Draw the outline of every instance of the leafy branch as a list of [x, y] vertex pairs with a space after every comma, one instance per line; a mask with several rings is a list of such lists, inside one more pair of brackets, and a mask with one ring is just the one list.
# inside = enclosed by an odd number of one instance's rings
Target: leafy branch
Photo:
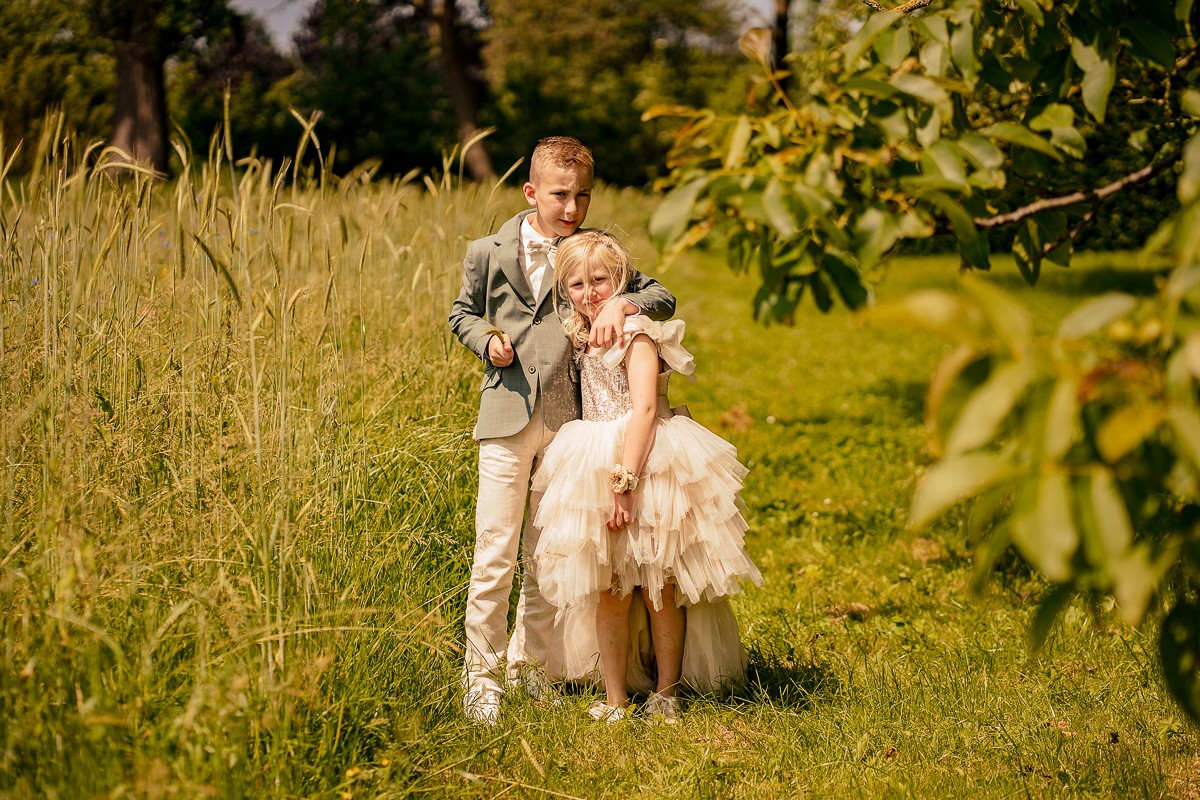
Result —
[[861, 0], [863, 4], [876, 11], [903, 14], [925, 7], [931, 4], [932, 0], [909, 0], [897, 6], [890, 8], [884, 6], [874, 0]]
[[1177, 162], [1182, 157], [1183, 149], [1177, 149], [1159, 160], [1102, 187], [1081, 190], [1057, 197], [1041, 199], [1007, 213], [989, 217], [980, 217], [972, 219], [977, 228], [986, 230], [1014, 223], [1043, 212], [1059, 209], [1087, 202], [1098, 203], [1111, 196], [1129, 188], [1149, 181]]

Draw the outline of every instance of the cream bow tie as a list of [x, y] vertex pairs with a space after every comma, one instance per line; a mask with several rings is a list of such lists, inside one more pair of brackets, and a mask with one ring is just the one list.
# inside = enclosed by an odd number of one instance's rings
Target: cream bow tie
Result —
[[545, 239], [541, 240], [534, 240], [527, 243], [527, 252], [531, 258], [535, 258], [539, 256], [544, 256], [548, 257], [555, 252], [558, 243], [558, 239]]

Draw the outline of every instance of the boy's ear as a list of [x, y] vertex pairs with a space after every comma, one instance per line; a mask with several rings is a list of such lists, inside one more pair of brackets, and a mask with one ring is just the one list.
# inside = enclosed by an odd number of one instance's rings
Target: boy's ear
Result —
[[523, 191], [524, 195], [529, 205], [536, 207], [537, 203], [536, 198], [536, 190], [531, 182], [527, 182], [524, 184]]

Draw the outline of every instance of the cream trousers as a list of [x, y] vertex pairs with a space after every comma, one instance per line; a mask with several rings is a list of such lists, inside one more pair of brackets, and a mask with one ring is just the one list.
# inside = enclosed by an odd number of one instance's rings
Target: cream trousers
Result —
[[[485, 439], [479, 444], [479, 485], [476, 514], [476, 539], [465, 613], [465, 659], [463, 681], [465, 691], [488, 689], [503, 691], [505, 682], [502, 661], [506, 661], [508, 681], [515, 680], [526, 665], [540, 667], [551, 680], [561, 677], [561, 632], [555, 628], [555, 609], [539, 592], [534, 557], [539, 532], [532, 524], [540, 497], [529, 490], [531, 478], [555, 432], [546, 428], [538, 399], [530, 423], [518, 433], [508, 437]], [[522, 564], [522, 579], [512, 638], [508, 637], [508, 614], [518, 553]]]

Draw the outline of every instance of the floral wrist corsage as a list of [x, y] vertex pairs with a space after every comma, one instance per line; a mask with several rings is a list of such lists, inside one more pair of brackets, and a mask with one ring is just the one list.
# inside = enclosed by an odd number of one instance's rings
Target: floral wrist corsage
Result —
[[618, 463], [614, 467], [610, 475], [610, 486], [613, 492], [617, 494], [624, 494], [632, 491], [636, 489], [639, 482], [639, 479], [633, 471]]

